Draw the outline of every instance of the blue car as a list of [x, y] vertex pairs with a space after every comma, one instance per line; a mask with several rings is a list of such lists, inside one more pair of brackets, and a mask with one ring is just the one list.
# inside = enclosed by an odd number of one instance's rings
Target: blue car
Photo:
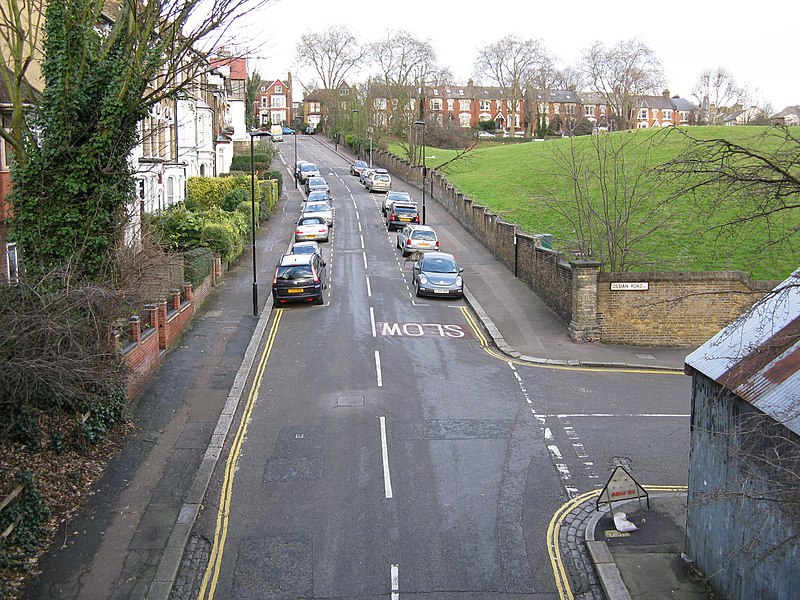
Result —
[[295, 130], [292, 129], [284, 126], [282, 130], [283, 134], [286, 135], [293, 135], [295, 134]]

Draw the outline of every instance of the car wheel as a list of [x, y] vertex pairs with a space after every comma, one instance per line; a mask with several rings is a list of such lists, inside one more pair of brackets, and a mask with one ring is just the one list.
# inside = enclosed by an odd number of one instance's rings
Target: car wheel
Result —
[[415, 282], [415, 294], [417, 297], [421, 297], [419, 282]]
[[322, 305], [324, 304], [324, 300], [321, 294], [319, 297], [314, 300], [314, 304], [317, 305]]
[[405, 257], [409, 256], [410, 253], [404, 249], [402, 249], [402, 256]]

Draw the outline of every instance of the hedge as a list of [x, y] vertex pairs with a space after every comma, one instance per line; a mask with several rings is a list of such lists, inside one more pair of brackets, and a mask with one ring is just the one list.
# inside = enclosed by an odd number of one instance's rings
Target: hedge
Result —
[[184, 252], [184, 268], [185, 276], [196, 290], [203, 282], [207, 276], [211, 274], [213, 266], [213, 252], [210, 248], [202, 247], [198, 247]]

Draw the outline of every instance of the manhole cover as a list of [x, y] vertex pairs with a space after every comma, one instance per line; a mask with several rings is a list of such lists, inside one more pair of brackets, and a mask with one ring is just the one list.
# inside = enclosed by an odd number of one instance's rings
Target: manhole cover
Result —
[[657, 358], [654, 355], [645, 353], [635, 353], [635, 356], [641, 359], [645, 359], [654, 360]]

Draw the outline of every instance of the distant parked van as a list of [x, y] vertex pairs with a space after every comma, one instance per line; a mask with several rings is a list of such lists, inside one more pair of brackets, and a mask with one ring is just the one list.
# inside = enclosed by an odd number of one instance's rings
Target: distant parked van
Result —
[[283, 129], [281, 125], [272, 125], [270, 131], [273, 142], [283, 141]]

